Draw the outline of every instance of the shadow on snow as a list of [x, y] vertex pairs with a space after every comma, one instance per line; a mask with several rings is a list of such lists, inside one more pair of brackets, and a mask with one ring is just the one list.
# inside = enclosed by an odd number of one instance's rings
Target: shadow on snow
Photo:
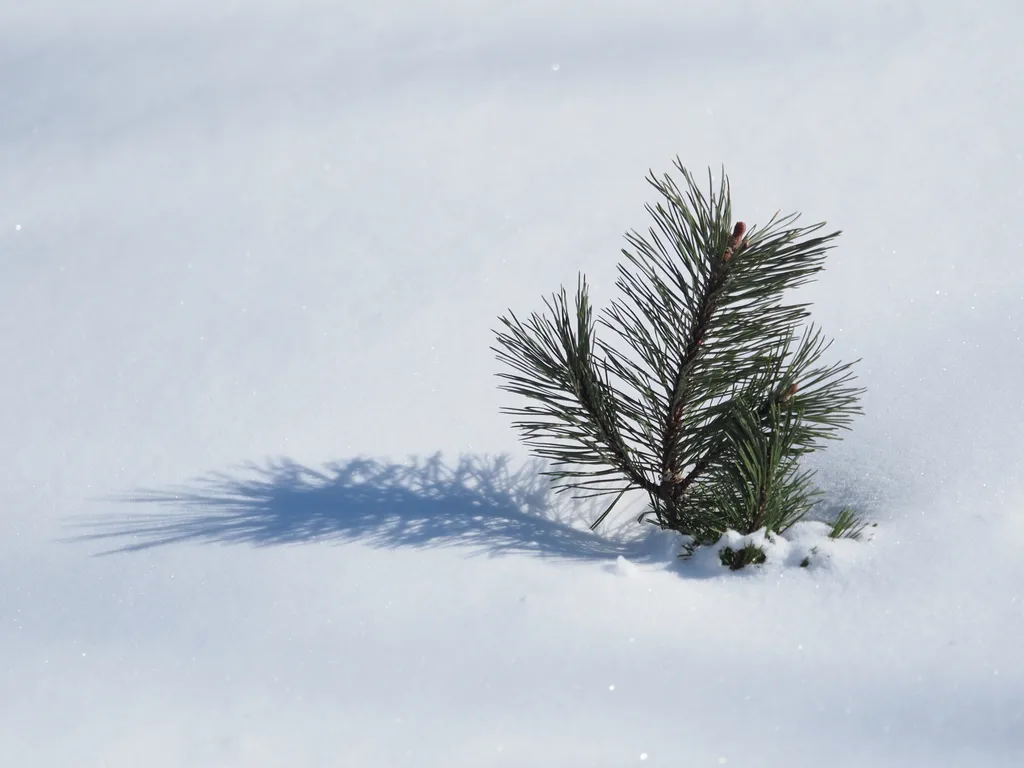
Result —
[[542, 466], [534, 461], [515, 470], [507, 457], [463, 456], [451, 467], [439, 455], [398, 464], [359, 457], [313, 469], [287, 459], [247, 465], [237, 476], [224, 473], [210, 474], [184, 486], [161, 490], [148, 490], [115, 499], [156, 508], [141, 514], [111, 515], [73, 522], [75, 529], [86, 530], [73, 540], [102, 542], [111, 547], [101, 554], [134, 551], [183, 542], [246, 544], [261, 546], [322, 542], [360, 542], [380, 548], [460, 546], [478, 554], [526, 553], [564, 560], [609, 560], [621, 555], [632, 560], [649, 561], [657, 557], [649, 537], [623, 535], [624, 530], [637, 531], [631, 520], [602, 537], [586, 529], [591, 513], [552, 493], [549, 480], [541, 474]]

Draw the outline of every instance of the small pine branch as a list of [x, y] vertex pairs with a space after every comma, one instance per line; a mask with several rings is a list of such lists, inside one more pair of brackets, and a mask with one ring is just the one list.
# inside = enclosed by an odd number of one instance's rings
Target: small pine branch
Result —
[[499, 374], [506, 382], [502, 389], [528, 398], [532, 405], [504, 409], [505, 413], [519, 417], [515, 424], [520, 430], [526, 443], [539, 457], [549, 460], [556, 469], [550, 474], [570, 486], [611, 493], [606, 482], [612, 474], [625, 476], [629, 485], [650, 491], [653, 487], [623, 434], [628, 428], [623, 425], [614, 391], [606, 374], [603, 378], [594, 350], [593, 334], [594, 326], [585, 279], [581, 275], [577, 291], [574, 314], [570, 310], [565, 289], [545, 302], [552, 318], [534, 313], [525, 324], [510, 312], [510, 318], [500, 318], [506, 330], [498, 333], [497, 357], [515, 372]]
[[846, 538], [856, 540], [860, 540], [869, 524], [858, 517], [852, 508], [846, 507], [840, 511], [836, 518], [831, 524], [828, 536], [833, 539]]

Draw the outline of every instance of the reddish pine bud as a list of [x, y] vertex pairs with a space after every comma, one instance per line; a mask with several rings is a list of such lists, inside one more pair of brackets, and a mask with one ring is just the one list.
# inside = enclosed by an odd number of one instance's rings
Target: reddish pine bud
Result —
[[746, 226], [744, 222], [737, 222], [734, 227], [733, 232], [728, 242], [727, 247], [723, 256], [723, 260], [728, 262], [736, 252], [747, 246], [744, 237], [746, 230]]
[[798, 387], [796, 383], [793, 383], [781, 399], [782, 402], [788, 402], [798, 390]]
[[740, 243], [746, 231], [746, 226], [744, 222], [740, 221], [735, 224], [731, 239], [730, 240], [730, 246], [735, 247]]

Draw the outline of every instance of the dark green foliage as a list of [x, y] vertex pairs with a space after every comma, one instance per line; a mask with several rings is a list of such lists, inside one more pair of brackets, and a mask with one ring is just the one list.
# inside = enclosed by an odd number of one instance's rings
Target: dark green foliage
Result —
[[722, 548], [719, 552], [719, 558], [723, 566], [727, 567], [731, 570], [739, 570], [749, 564], [763, 564], [766, 560], [766, 556], [763, 550], [753, 544], [748, 544], [737, 551], [728, 546]]
[[817, 554], [817, 547], [812, 547], [809, 551], [807, 555], [802, 559], [799, 565], [802, 568], [806, 568], [810, 566], [811, 560], [811, 556]]
[[838, 232], [820, 234], [824, 224], [796, 228], [797, 215], [775, 216], [761, 230], [733, 222], [729, 186], [724, 174], [716, 192], [710, 178], [706, 196], [687, 170], [676, 161], [685, 183], [681, 189], [669, 175], [647, 179], [662, 199], [646, 208], [655, 221], [646, 236], [630, 231], [616, 283], [621, 295], [596, 319], [583, 275], [571, 299], [564, 288], [545, 301], [547, 313], [502, 317], [495, 350], [502, 365], [503, 389], [527, 399], [524, 405], [507, 409], [532, 452], [546, 460], [558, 487], [586, 496], [608, 495], [613, 501], [594, 524], [595, 528], [627, 490], [643, 490], [651, 506], [639, 517], [692, 537], [697, 545], [713, 543], [729, 528], [747, 535], [761, 528], [780, 533], [804, 516], [817, 499], [811, 472], [799, 469], [798, 459], [849, 426], [862, 391], [852, 385], [851, 364], [822, 362], [828, 346], [819, 330], [806, 324], [808, 304], [783, 302], [784, 291], [807, 283], [819, 272]]

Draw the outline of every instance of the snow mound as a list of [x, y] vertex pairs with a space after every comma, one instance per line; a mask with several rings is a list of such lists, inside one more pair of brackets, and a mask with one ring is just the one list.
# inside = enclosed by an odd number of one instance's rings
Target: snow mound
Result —
[[720, 571], [724, 569], [721, 552], [727, 548], [736, 553], [751, 545], [764, 553], [764, 562], [755, 564], [754, 569], [777, 570], [783, 568], [801, 567], [813, 570], [842, 568], [853, 563], [865, 550], [865, 545], [872, 535], [866, 532], [861, 539], [833, 538], [829, 536], [831, 528], [828, 524], [818, 521], [804, 521], [795, 524], [782, 535], [769, 532], [764, 528], [746, 535], [731, 530], [726, 532], [714, 545], [699, 547], [686, 560], [685, 567], [699, 572]]

